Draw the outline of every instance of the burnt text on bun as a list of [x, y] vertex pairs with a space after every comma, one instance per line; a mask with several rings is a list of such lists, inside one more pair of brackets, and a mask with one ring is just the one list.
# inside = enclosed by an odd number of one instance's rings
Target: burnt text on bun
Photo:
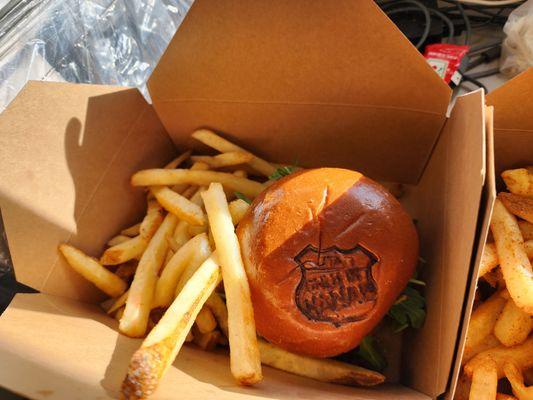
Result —
[[258, 333], [271, 342], [290, 351], [317, 357], [331, 357], [353, 349], [368, 334], [385, 315], [412, 276], [418, 259], [418, 237], [411, 218], [396, 199], [382, 186], [357, 172], [343, 169], [322, 168], [297, 172], [278, 181], [256, 198], [244, 219], [240, 222], [237, 232], [250, 285]]

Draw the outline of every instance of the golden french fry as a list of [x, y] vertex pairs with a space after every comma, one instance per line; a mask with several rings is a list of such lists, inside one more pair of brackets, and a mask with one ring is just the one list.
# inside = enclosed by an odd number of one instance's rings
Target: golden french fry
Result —
[[201, 244], [192, 254], [192, 256], [189, 260], [185, 268], [181, 274], [178, 282], [175, 288], [175, 295], [176, 297], [194, 273], [205, 260], [210, 256], [211, 252], [211, 247], [205, 233], [198, 235], [202, 238]]
[[157, 200], [167, 211], [176, 215], [179, 219], [187, 222], [192, 225], [205, 225], [206, 221], [205, 216], [201, 208], [186, 198], [166, 187], [162, 186], [152, 186], [150, 190], [154, 195]]
[[524, 242], [515, 217], [508, 211], [499, 199], [496, 199], [491, 222], [491, 228], [495, 241], [500, 263], [500, 267], [504, 277], [508, 291], [515, 304], [529, 314], [533, 314], [533, 270], [524, 248]]
[[472, 400], [495, 400], [497, 392], [497, 388], [498, 380], [496, 363], [492, 360], [488, 359], [485, 363], [476, 365], [475, 369], [473, 371], [469, 399]]
[[479, 347], [486, 337], [492, 333], [498, 317], [506, 303], [506, 299], [502, 297], [500, 293], [495, 293], [486, 301], [478, 306], [472, 314], [469, 322], [465, 344], [465, 353], [473, 353], [475, 348]]
[[533, 240], [533, 224], [529, 222], [525, 221], [518, 221], [518, 224], [524, 240], [527, 241]]
[[197, 191], [197, 187], [195, 186], [189, 186], [183, 191], [182, 196], [188, 199], [190, 199], [194, 194]]
[[514, 396], [503, 393], [497, 393], [496, 398], [496, 400], [517, 400]]
[[497, 266], [499, 262], [497, 253], [496, 248], [494, 243], [487, 243], [483, 250], [481, 261], [479, 269], [479, 277], [483, 276]]
[[117, 235], [109, 240], [107, 243], [107, 245], [111, 247], [125, 242], [131, 239], [130, 237], [122, 235]]
[[205, 334], [213, 331], [217, 328], [217, 323], [213, 314], [208, 307], [204, 306], [200, 311], [197, 316], [195, 321], [197, 326], [200, 333]]
[[188, 232], [189, 225], [187, 222], [183, 221], [179, 221], [176, 227], [175, 231], [173, 235], [173, 239], [177, 246], [178, 247], [172, 250], [176, 251], [191, 239], [191, 237]]
[[163, 221], [164, 217], [164, 211], [161, 205], [155, 199], [148, 201], [148, 206], [147, 213], [143, 220], [139, 229], [140, 233], [140, 236], [149, 241], [155, 233]]
[[199, 171], [180, 169], [171, 170], [159, 169], [149, 169], [140, 171], [133, 175], [131, 182], [133, 186], [175, 185], [183, 183], [201, 185], [207, 185], [213, 182], [218, 182], [228, 189], [233, 191], [240, 192], [249, 197], [255, 198], [265, 188], [261, 183], [244, 178], [238, 177], [230, 173], [211, 171]]
[[517, 194], [529, 196], [533, 196], [533, 177], [527, 168], [519, 168], [521, 169], [508, 170], [504, 171], [501, 175], [506, 185], [510, 192]]
[[127, 375], [122, 385], [122, 396], [126, 399], [144, 399], [155, 391], [161, 378], [172, 363], [182, 346], [193, 324], [196, 317], [206, 300], [211, 294], [219, 283], [221, 278], [220, 270], [214, 255], [204, 262], [170, 306], [161, 319], [148, 335], [142, 344], [140, 349], [135, 352], [130, 362]]
[[202, 194], [204, 204], [208, 217], [209, 224], [212, 231], [221, 267], [227, 302], [230, 351], [230, 363], [232, 373], [238, 383], [246, 385], [257, 383], [262, 380], [262, 376], [259, 352], [257, 341], [254, 316], [249, 286], [241, 256], [239, 243], [235, 232], [221, 183], [212, 183], [207, 191]]
[[516, 306], [512, 299], [509, 299], [500, 314], [494, 328], [494, 334], [502, 344], [509, 347], [517, 345], [525, 341], [533, 328], [533, 321], [532, 317]]
[[238, 177], [246, 178], [248, 177], [248, 173], [244, 170], [237, 170], [233, 172], [234, 175]]
[[181, 276], [196, 253], [205, 255], [204, 259], [199, 262], [196, 266], [197, 267], [209, 256], [210, 250], [206, 234], [201, 234], [191, 239], [176, 252], [166, 265], [157, 282], [152, 303], [152, 308], [169, 306], [174, 298], [175, 291]]
[[134, 237], [140, 234], [140, 230], [141, 222], [138, 223], [127, 228], [122, 230], [120, 233], [122, 235], [130, 237]]
[[472, 345], [465, 347], [462, 359], [462, 363], [463, 365], [478, 354], [480, 353], [498, 346], [502, 343], [491, 333], [479, 342], [472, 346]]
[[168, 263], [174, 254], [175, 253], [172, 248], [171, 244], [172, 238], [167, 238], [167, 240], [169, 247], [166, 254], [165, 259], [163, 263], [163, 267], [161, 268], [165, 268], [165, 267]]
[[240, 222], [248, 210], [250, 206], [247, 202], [241, 199], [237, 199], [229, 203], [229, 212], [230, 212], [233, 224], [236, 225]]
[[117, 321], [121, 322], [120, 321], [123, 316], [125, 308], [124, 307], [120, 307], [115, 313], [114, 317]]
[[167, 239], [174, 231], [177, 221], [177, 217], [169, 212], [149, 243], [139, 262], [130, 290], [126, 303], [124, 315], [120, 322], [119, 328], [121, 332], [130, 337], [140, 337], [145, 334], [157, 279], [158, 272], [162, 266], [168, 247]]
[[209, 166], [207, 163], [203, 162], [194, 162], [190, 169], [194, 171], [194, 170], [203, 171], [209, 170]]
[[519, 368], [513, 363], [509, 362], [504, 365], [504, 372], [511, 385], [513, 393], [519, 400], [533, 400], [533, 386], [527, 388], [524, 383], [524, 378]]
[[206, 233], [208, 231], [208, 227], [206, 223], [205, 225], [201, 226], [196, 225], [196, 226], [189, 225], [188, 229], [188, 233], [190, 236], [194, 236], [198, 235], [202, 233]]
[[221, 297], [218, 293], [215, 292], [207, 299], [206, 304], [211, 310], [215, 317], [221, 330], [227, 338], [228, 336], [228, 313], [227, 308], [225, 303]]
[[121, 264], [118, 267], [115, 272], [115, 276], [116, 275], [120, 278], [126, 282], [127, 282], [134, 276], [137, 266], [137, 262], [135, 261], [128, 261], [127, 263]]
[[129, 292], [129, 288], [128, 290], [124, 292], [121, 296], [115, 299], [114, 300], [113, 298], [114, 302], [111, 307], [107, 310], [107, 314], [111, 314], [113, 313], [120, 308], [125, 305]]
[[224, 153], [214, 156], [192, 156], [191, 159], [196, 162], [202, 162], [206, 164], [211, 168], [214, 169], [243, 164], [250, 162], [254, 158], [252, 154], [245, 152], [241, 152], [237, 151], [235, 152], [228, 152]]
[[[237, 151], [241, 152], [250, 153], [238, 146], [217, 135], [213, 132], [206, 129], [201, 129], [193, 132], [192, 137], [222, 153]], [[268, 162], [254, 155], [253, 158], [248, 164], [251, 168], [267, 177], [271, 176], [276, 170], [276, 168]]]
[[145, 250], [148, 243], [146, 239], [139, 235], [125, 242], [109, 248], [104, 252], [99, 262], [104, 265], [116, 265], [126, 263], [126, 262], [141, 256]]
[[68, 244], [61, 244], [58, 248], [63, 255], [70, 266], [77, 272], [105, 293], [111, 297], [115, 297], [121, 295], [127, 288], [126, 283], [121, 279], [101, 265], [96, 259], [88, 256], [78, 249]]
[[502, 378], [504, 374], [503, 368], [506, 362], [513, 362], [522, 370], [523, 370], [533, 367], [533, 337], [529, 337], [526, 341], [519, 345], [511, 347], [507, 347], [500, 345], [491, 349], [481, 352], [465, 364], [464, 369], [465, 373], [469, 376], [472, 376], [472, 373], [477, 364], [482, 364], [491, 359], [495, 361], [498, 368], [498, 378]]
[[219, 331], [214, 330], [204, 333], [199, 332], [199, 333], [194, 335], [194, 340], [193, 338], [194, 343], [204, 350], [206, 351], [210, 351], [214, 350], [220, 339], [221, 335]]
[[174, 169], [176, 168], [185, 161], [191, 156], [192, 151], [189, 150], [181, 154], [172, 160], [167, 164], [166, 164], [164, 168], [167, 169]]
[[[373, 386], [384, 382], [385, 378], [382, 374], [357, 366], [340, 362], [332, 359], [317, 359], [292, 353], [277, 347], [267, 342], [262, 339], [258, 339], [261, 361], [264, 364], [278, 369], [324, 382], [328, 382], [354, 386]], [[231, 350], [231, 338], [230, 340], [230, 352]]]
[[533, 224], [533, 198], [516, 194], [503, 192], [498, 194], [498, 198], [511, 213]]

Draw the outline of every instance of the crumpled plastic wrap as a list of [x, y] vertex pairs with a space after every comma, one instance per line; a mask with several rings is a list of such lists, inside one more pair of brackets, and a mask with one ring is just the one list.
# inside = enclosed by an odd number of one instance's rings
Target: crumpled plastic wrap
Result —
[[502, 55], [500, 61], [500, 72], [510, 77], [514, 76], [533, 66], [533, 0], [529, 0], [517, 8], [510, 14], [504, 28], [506, 36], [502, 46]]
[[41, 80], [107, 84], [137, 87], [147, 96], [145, 82], [192, 4], [193, 0], [9, 0], [8, 5], [0, 10], [0, 112], [6, 107], [28, 80]]

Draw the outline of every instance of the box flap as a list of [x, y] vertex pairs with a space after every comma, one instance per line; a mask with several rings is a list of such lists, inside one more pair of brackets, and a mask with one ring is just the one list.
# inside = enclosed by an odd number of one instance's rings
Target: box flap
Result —
[[517, 168], [533, 164], [533, 142], [532, 138], [533, 126], [532, 110], [533, 106], [533, 67], [529, 69], [487, 95], [487, 104], [494, 106], [494, 137], [496, 172], [498, 176], [504, 169]]
[[[196, 0], [147, 83], [156, 110], [168, 132], [176, 143], [182, 144], [194, 129], [205, 126], [226, 134], [232, 140], [262, 155], [268, 154], [277, 162], [298, 163], [303, 166], [342, 166], [357, 169], [377, 179], [413, 182], [420, 176], [444, 121], [451, 91], [426, 62], [424, 58], [371, 0], [341, 0], [333, 2], [319, 2], [274, 0], [266, 2]], [[308, 149], [321, 148], [320, 154], [310, 156]], [[279, 146], [279, 136], [283, 136], [283, 146]]]
[[487, 149], [486, 177], [479, 214], [480, 216], [478, 223], [478, 233], [474, 242], [474, 248], [471, 280], [468, 286], [458, 344], [452, 373], [450, 377], [450, 385], [445, 397], [446, 400], [453, 400], [461, 368], [461, 362], [469, 323], [474, 301], [481, 258], [486, 240], [489, 232], [489, 228], [494, 202], [496, 198], [494, 159], [493, 107], [485, 107], [485, 118]]
[[40, 291], [85, 300], [94, 300], [99, 297], [98, 291], [67, 266], [56, 250], [58, 243], [70, 241], [92, 255], [98, 255], [107, 239], [121, 227], [135, 222], [143, 211], [142, 191], [132, 189], [128, 182], [131, 174], [138, 169], [160, 165], [174, 154], [174, 147], [152, 108], [136, 89], [89, 85], [42, 82], [29, 82], [0, 117], [0, 205], [17, 280]]
[[[421, 237], [421, 255], [428, 263], [426, 269], [422, 268], [422, 277], [426, 282], [427, 319], [422, 330], [417, 332], [405, 345], [405, 383], [435, 398], [446, 390], [452, 366], [463, 310], [465, 293], [471, 280], [471, 262], [473, 247], [473, 239], [476, 235], [479, 207], [485, 175], [485, 129], [483, 92], [479, 90], [459, 97], [443, 130], [431, 158], [417, 187], [417, 208], [414, 216], [418, 221], [417, 227]], [[419, 368], [426, 365], [430, 368]]]
[[[33, 399], [59, 400], [68, 399], [98, 399], [119, 398], [120, 384], [125, 376], [129, 360], [134, 351], [140, 346], [141, 340], [128, 338], [117, 333], [117, 322], [103, 313], [95, 306], [41, 294], [18, 294], [0, 319], [0, 385]], [[395, 385], [384, 385], [378, 390], [346, 387], [321, 383], [281, 372], [267, 367], [263, 369], [265, 381], [256, 389], [237, 385], [231, 375], [228, 355], [208, 352], [186, 345], [182, 349], [172, 367], [168, 370], [157, 391], [150, 399], [174, 399], [179, 387], [179, 398], [186, 399], [252, 400], [260, 398], [269, 399], [280, 399], [385, 400], [393, 398], [399, 400], [428, 400], [428, 397], [411, 389]]]

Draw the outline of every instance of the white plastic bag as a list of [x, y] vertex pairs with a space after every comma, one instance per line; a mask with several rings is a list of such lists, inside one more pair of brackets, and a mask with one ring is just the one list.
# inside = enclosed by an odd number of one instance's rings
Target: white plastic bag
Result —
[[529, 0], [513, 11], [510, 15], [504, 27], [506, 38], [503, 43], [502, 48], [502, 54], [500, 62], [500, 71], [507, 76], [514, 76], [533, 66], [533, 0]]

